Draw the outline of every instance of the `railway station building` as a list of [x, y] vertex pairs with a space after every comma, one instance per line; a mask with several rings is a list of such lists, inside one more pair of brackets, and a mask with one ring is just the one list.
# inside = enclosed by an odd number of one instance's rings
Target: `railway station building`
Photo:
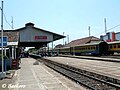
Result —
[[19, 56], [19, 54], [23, 51], [21, 50], [25, 47], [33, 47], [38, 48], [43, 47], [47, 47], [47, 43], [48, 45], [51, 41], [52, 42], [52, 46], [53, 46], [53, 42], [60, 39], [64, 38], [65, 36], [55, 33], [39, 28], [35, 27], [33, 23], [28, 23], [26, 24], [24, 25], [26, 26], [13, 30], [4, 30], [3, 32], [3, 36], [6, 37], [7, 37], [7, 45], [8, 46], [4, 47], [5, 56], [6, 55], [13, 60], [16, 60]]

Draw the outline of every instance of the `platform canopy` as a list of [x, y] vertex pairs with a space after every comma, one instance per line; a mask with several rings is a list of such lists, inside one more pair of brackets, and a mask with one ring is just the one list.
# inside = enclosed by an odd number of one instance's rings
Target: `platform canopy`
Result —
[[[24, 25], [26, 26], [18, 29], [12, 30], [8, 30], [4, 31], [4, 36], [7, 36], [8, 38], [8, 42], [11, 42], [12, 41], [13, 43], [15, 38], [15, 43], [16, 41], [18, 42], [18, 46], [23, 47], [36, 47], [36, 46], [40, 47], [47, 46], [47, 42], [48, 43], [64, 38], [65, 36], [58, 34], [42, 29], [35, 27], [34, 28], [34, 24], [32, 23], [28, 23]], [[13, 40], [11, 40], [12, 38]]]

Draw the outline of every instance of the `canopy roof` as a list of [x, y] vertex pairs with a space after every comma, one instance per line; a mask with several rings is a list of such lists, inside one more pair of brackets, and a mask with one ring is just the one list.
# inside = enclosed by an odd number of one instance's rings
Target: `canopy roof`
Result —
[[41, 46], [46, 46], [48, 42], [49, 44], [50, 42], [58, 40], [64, 38], [65, 36], [55, 33], [39, 28], [33, 26], [35, 25], [32, 23], [28, 23], [24, 25], [26, 26], [24, 27], [13, 30], [4, 30], [4, 36], [7, 36], [8, 40], [8, 42], [18, 42], [18, 45], [24, 47], [39, 46], [43, 47]]

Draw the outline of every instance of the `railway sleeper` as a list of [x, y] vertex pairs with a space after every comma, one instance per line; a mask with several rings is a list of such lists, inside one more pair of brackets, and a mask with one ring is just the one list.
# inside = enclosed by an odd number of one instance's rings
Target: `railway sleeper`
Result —
[[[95, 77], [101, 80], [105, 80], [104, 81], [116, 84], [120, 85], [120, 80], [113, 78], [103, 75], [98, 74], [88, 71], [76, 68], [70, 66], [64, 65], [63, 64], [64, 68], [69, 69], [71, 69], [73, 71], [77, 72], [78, 74], [78, 72], [88, 75], [92, 77]], [[60, 66], [59, 64], [58, 66]], [[69, 68], [67, 68], [67, 67], [68, 67]]]
[[[96, 80], [100, 80], [104, 83], [111, 84], [112, 86], [116, 86], [116, 87], [120, 88], [119, 83], [120, 81], [118, 80], [116, 80], [112, 78], [108, 77], [93, 73], [94, 72], [90, 72], [83, 70], [79, 69], [66, 65], [58, 63], [53, 61], [47, 60], [47, 65], [49, 62], [49, 65], [47, 66], [49, 66], [57, 71], [59, 71], [61, 73], [65, 72], [64, 73], [64, 74], [70, 76], [68, 77], [75, 78], [76, 76], [75, 74], [75, 77], [73, 77], [74, 75], [71, 76], [72, 73], [68, 71], [70, 70], [75, 73], [84, 74], [86, 76], [88, 76], [92, 78], [96, 77]], [[54, 68], [57, 67], [57, 69]], [[66, 70], [67, 71], [64, 70], [65, 68]]]
[[[69, 78], [74, 79], [77, 83], [79, 79], [75, 79], [74, 77], [71, 77], [74, 76], [74, 74], [72, 75], [72, 72], [68, 71], [64, 73], [64, 75], [69, 76]], [[83, 83], [84, 85], [88, 86], [90, 83], [89, 81], [84, 79], [84, 81], [80, 80], [81, 83]], [[57, 67], [56, 69], [58, 71], [59, 70], [59, 72], [61, 72], [63, 74], [62, 71], [66, 71]], [[99, 90], [98, 87], [96, 87], [94, 86], [93, 88], [92, 86], [88, 87], [92, 89], [95, 90], [95, 88], [97, 88]], [[53, 65], [52, 66], [49, 64], [50, 67], [53, 67]], [[55, 69], [55, 68], [54, 68]], [[60, 70], [59, 69], [60, 69]], [[70, 76], [69, 75], [70, 75]], [[84, 83], [83, 82], [84, 82]]]
[[[68, 76], [70, 75], [66, 75], [66, 72], [64, 73], [61, 71], [57, 69], [53, 68], [53, 66], [47, 63], [44, 64], [51, 68], [57, 71], [65, 76], [69, 78], [77, 83], [79, 83], [83, 85], [87, 87], [88, 87], [86, 84], [80, 81], [81, 82], [78, 82], [78, 80], [73, 78], [73, 77]], [[95, 90], [95, 88], [89, 87], [90, 89]]]

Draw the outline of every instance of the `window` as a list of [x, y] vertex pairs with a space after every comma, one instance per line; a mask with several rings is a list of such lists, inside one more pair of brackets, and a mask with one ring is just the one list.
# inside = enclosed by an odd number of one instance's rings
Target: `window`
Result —
[[114, 48], [116, 48], [116, 45], [114, 45]]
[[120, 48], [120, 44], [118, 44], [118, 48]]
[[94, 47], [91, 47], [91, 51], [93, 48]]
[[88, 47], [88, 50], [90, 50], [90, 47]]
[[81, 49], [82, 51], [82, 46]]
[[110, 45], [110, 50], [112, 47], [112, 45]]

